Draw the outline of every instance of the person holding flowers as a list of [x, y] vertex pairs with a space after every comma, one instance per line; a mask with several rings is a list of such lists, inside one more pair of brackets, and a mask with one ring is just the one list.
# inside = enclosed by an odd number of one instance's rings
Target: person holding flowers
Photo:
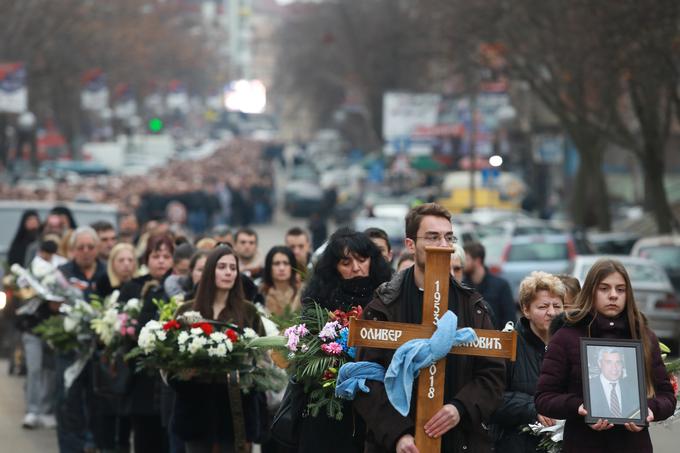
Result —
[[[149, 237], [143, 258], [143, 263], [149, 268], [149, 274], [133, 279], [122, 285], [119, 299], [123, 302], [137, 298], [143, 303], [137, 325], [141, 328], [148, 321], [157, 317], [157, 307], [153, 300], [164, 300], [168, 298], [163, 291], [163, 282], [170, 274], [173, 262], [174, 242], [171, 236], [164, 234]], [[168, 442], [166, 433], [162, 426], [160, 412], [160, 395], [162, 383], [160, 378], [137, 373], [133, 376], [129, 401], [133, 434], [134, 450], [146, 452], [166, 452]]]
[[664, 420], [674, 414], [676, 399], [663, 362], [657, 337], [649, 328], [646, 318], [638, 309], [627, 271], [619, 261], [612, 259], [600, 259], [592, 266], [587, 275], [582, 289], [576, 298], [575, 309], [567, 312], [562, 326], [552, 335], [545, 354], [535, 394], [535, 404], [538, 414], [555, 419], [566, 419], [563, 441], [563, 452], [649, 452], [653, 451], [648, 429], [630, 422], [615, 426], [602, 418], [593, 424], [586, 424], [583, 417], [587, 415], [584, 403], [581, 362], [579, 343], [581, 337], [641, 340], [647, 399], [648, 411], [647, 422]]
[[[316, 265], [302, 299], [303, 307], [314, 303], [331, 312], [338, 310], [348, 312], [357, 307], [363, 307], [370, 302], [377, 287], [390, 279], [391, 273], [389, 265], [382, 256], [376, 245], [364, 234], [343, 227], [331, 235], [326, 248]], [[301, 453], [318, 452], [322, 446], [323, 451], [343, 453], [363, 452], [364, 422], [353, 412], [351, 402], [343, 401], [342, 420], [329, 418], [325, 411], [321, 411], [315, 416], [307, 416], [301, 420], [299, 443], [297, 451]], [[339, 353], [336, 349], [341, 348], [338, 342], [324, 344], [324, 352], [330, 355]], [[336, 335], [336, 327], [331, 326], [326, 330], [319, 333], [320, 338], [324, 335]]]
[[[257, 429], [259, 418], [258, 393], [242, 394], [243, 420], [238, 413], [232, 414], [229, 389], [226, 375], [221, 378], [201, 376], [201, 370], [193, 369], [176, 376], [171, 376], [169, 382], [176, 392], [173, 419], [171, 423], [171, 431], [185, 442], [187, 453], [232, 452], [236, 451], [235, 442], [236, 438], [235, 423], [244, 423], [246, 438], [250, 441]], [[258, 313], [254, 305], [245, 299], [239, 268], [239, 262], [232, 248], [228, 246], [219, 246], [208, 255], [197, 289], [195, 300], [180, 307], [177, 314], [180, 317], [190, 311], [198, 312], [203, 319], [210, 322], [199, 323], [201, 328], [209, 330], [213, 336], [224, 325], [226, 335], [236, 341], [237, 332], [244, 332], [251, 329], [260, 335], [264, 335], [264, 329]]]
[[541, 438], [522, 430], [522, 426], [533, 424], [538, 420], [543, 426], [554, 426], [557, 421], [537, 413], [534, 403], [534, 395], [546, 346], [549, 340], [549, 329], [554, 318], [563, 312], [564, 299], [566, 291], [565, 286], [557, 276], [538, 271], [533, 272], [520, 283], [519, 300], [522, 315], [516, 328], [518, 334], [516, 362], [506, 362], [507, 374], [503, 403], [492, 416], [492, 421], [501, 432], [496, 443], [496, 450], [511, 453], [527, 453], [536, 451]]

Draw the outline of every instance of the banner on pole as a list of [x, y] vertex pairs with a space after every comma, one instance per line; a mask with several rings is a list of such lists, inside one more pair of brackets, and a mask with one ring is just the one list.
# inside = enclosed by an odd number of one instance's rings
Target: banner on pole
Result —
[[9, 63], [0, 63], [0, 112], [14, 113], [18, 114], [28, 110], [28, 94], [26, 84], [26, 72], [24, 64], [20, 62], [11, 62]]
[[81, 105], [84, 110], [88, 110], [100, 112], [108, 108], [109, 102], [109, 93], [106, 74], [100, 68], [94, 68], [87, 71], [83, 76], [82, 80]]

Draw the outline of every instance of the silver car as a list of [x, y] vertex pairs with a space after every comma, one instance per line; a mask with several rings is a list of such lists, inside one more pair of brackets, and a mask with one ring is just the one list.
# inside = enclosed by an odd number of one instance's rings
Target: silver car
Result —
[[578, 256], [575, 260], [570, 274], [578, 279], [582, 285], [590, 268], [600, 258], [610, 258], [620, 261], [626, 269], [630, 277], [637, 305], [640, 311], [644, 313], [649, 321], [650, 327], [659, 338], [680, 340], [680, 304], [675, 295], [673, 287], [664, 269], [655, 262], [649, 259], [622, 255], [589, 255], [587, 256]]

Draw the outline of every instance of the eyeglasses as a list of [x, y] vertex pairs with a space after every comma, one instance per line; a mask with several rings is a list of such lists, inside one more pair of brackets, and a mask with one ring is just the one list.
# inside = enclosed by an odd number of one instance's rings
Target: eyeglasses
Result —
[[97, 247], [95, 245], [91, 244], [88, 244], [84, 245], [80, 245], [75, 247], [76, 250], [79, 251], [89, 250], [93, 250]]
[[441, 243], [442, 239], [448, 244], [452, 245], [458, 242], [458, 238], [451, 233], [442, 234], [438, 233], [428, 233], [423, 236], [417, 236], [417, 239], [422, 239], [428, 244], [437, 244]]

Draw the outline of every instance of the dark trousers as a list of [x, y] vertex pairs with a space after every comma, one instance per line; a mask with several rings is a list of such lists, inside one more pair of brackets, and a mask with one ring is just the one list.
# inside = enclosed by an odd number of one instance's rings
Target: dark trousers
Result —
[[160, 415], [131, 415], [133, 434], [134, 451], [148, 453], [167, 453], [169, 449], [167, 431], [162, 425]]
[[89, 368], [85, 367], [79, 376], [73, 383], [69, 389], [65, 389], [64, 380], [64, 371], [75, 362], [75, 354], [58, 354], [56, 358], [56, 397], [57, 401], [55, 414], [57, 422], [57, 436], [60, 453], [82, 453], [86, 446], [93, 446], [92, 437], [89, 431], [88, 398]]

